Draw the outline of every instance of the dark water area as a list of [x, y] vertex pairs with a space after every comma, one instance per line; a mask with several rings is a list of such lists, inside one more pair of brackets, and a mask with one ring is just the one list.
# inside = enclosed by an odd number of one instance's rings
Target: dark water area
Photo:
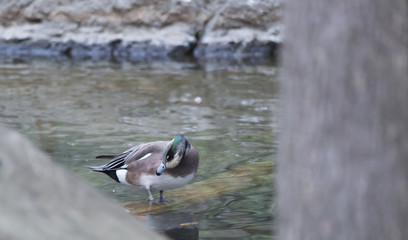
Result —
[[[80, 62], [32, 60], [28, 61], [2, 60], [0, 64], [0, 122], [16, 129], [30, 139], [41, 149], [48, 153], [58, 163], [74, 175], [99, 189], [103, 194], [125, 206], [130, 204], [147, 204], [147, 195], [144, 189], [117, 184], [105, 175], [90, 171], [84, 166], [103, 164], [106, 160], [93, 158], [102, 154], [117, 154], [139, 143], [160, 140], [171, 140], [175, 135], [184, 134], [197, 149], [201, 158], [198, 173], [190, 187], [165, 191], [166, 200], [169, 207], [153, 211], [146, 210], [131, 214], [158, 230], [175, 239], [274, 239], [273, 227], [276, 222], [273, 184], [276, 154], [277, 107], [277, 67], [273, 64], [244, 65], [240, 64], [227, 65], [220, 63], [201, 65], [194, 63], [161, 62], [143, 63]], [[204, 189], [214, 189], [203, 194]], [[153, 192], [156, 199], [159, 193]]]

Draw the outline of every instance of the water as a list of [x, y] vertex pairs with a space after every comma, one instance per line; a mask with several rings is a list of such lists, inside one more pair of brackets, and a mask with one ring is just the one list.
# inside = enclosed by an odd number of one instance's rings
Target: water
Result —
[[[239, 66], [207, 65], [203, 67], [193, 63], [158, 62], [154, 63], [114, 63], [31, 61], [13, 61], [3, 60], [0, 64], [0, 121], [16, 129], [28, 137], [39, 147], [51, 155], [53, 159], [78, 177], [92, 184], [108, 197], [115, 199], [136, 217], [158, 230], [176, 239], [273, 239], [274, 214], [273, 187], [274, 162], [276, 157], [276, 137], [277, 93], [276, 68], [270, 64], [254, 66]], [[143, 142], [159, 140], [169, 140], [180, 133], [186, 135], [199, 152], [201, 161], [198, 173], [193, 184], [185, 188], [165, 192], [166, 206], [156, 205], [148, 206], [146, 192], [142, 189], [130, 187], [118, 184], [105, 175], [92, 172], [83, 166], [103, 164], [106, 160], [94, 159], [95, 155], [120, 153], [130, 147]]]

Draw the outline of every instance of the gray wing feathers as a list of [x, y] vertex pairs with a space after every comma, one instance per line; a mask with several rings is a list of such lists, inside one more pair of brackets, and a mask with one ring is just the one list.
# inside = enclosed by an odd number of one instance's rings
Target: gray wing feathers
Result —
[[[112, 170], [125, 169], [131, 162], [139, 160], [148, 154], [161, 153], [165, 147], [170, 143], [165, 141], [161, 141], [159, 142], [154, 142], [142, 144], [133, 147], [127, 150], [120, 154], [113, 157], [110, 162], [105, 165], [97, 167], [98, 168], [94, 167], [94, 170]], [[107, 157], [106, 155], [101, 157]]]
[[142, 158], [147, 154], [151, 154], [161, 152], [168, 143], [169, 142], [164, 141], [160, 141], [158, 142], [154, 142], [142, 144], [128, 150], [126, 152], [130, 151], [125, 158], [125, 164], [129, 164], [131, 162], [138, 160]]

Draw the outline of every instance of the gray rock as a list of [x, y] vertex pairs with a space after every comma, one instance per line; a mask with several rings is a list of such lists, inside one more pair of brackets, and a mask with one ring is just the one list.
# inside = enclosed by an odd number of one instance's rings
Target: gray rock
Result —
[[[133, 59], [170, 58], [189, 55], [193, 55], [197, 58], [213, 58], [270, 57], [270, 46], [281, 43], [281, 5], [280, 0], [212, 0], [154, 0], [120, 0], [116, 1], [106, 0], [62, 0], [58, 1], [50, 0], [0, 0], [0, 55], [17, 56], [21, 55], [34, 56], [48, 56], [65, 55], [72, 58], [82, 58], [87, 57], [97, 59], [101, 58], [110, 59], [119, 56], [125, 60]], [[21, 49], [37, 49], [41, 47], [41, 51], [27, 51]], [[50, 44], [46, 46], [37, 43], [45, 41]]]
[[2, 192], [0, 200], [0, 239], [7, 239], [164, 239], [139, 222], [121, 208], [104, 197], [91, 187], [68, 174], [41, 152], [34, 147], [30, 142], [15, 132], [7, 129], [0, 125], [0, 188]]

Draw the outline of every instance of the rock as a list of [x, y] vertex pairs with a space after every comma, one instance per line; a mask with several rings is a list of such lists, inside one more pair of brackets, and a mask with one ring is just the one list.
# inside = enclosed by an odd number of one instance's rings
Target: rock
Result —
[[0, 187], [2, 196], [0, 200], [0, 239], [164, 239], [159, 234], [155, 233], [127, 213], [118, 205], [108, 200], [94, 189], [70, 175], [63, 170], [36, 148], [27, 140], [15, 132], [7, 129], [0, 125]]
[[256, 57], [263, 57], [270, 56], [273, 52], [277, 43], [281, 43], [281, 30], [280, 19], [282, 18], [281, 5], [279, 1], [255, 0], [239, 0], [235, 1], [227, 1], [215, 14], [206, 26], [204, 32], [203, 36], [198, 47], [195, 51], [196, 57], [216, 57], [226, 55], [237, 58]]
[[[193, 56], [197, 58], [222, 58], [271, 57], [271, 53], [277, 44], [281, 42], [281, 5], [280, 0], [212, 0], [154, 0], [119, 0], [115, 1], [107, 0], [18, 0], [12, 1], [0, 0], [0, 55], [15, 56], [66, 56], [70, 58], [82, 58], [128, 60], [135, 60], [177, 58], [184, 56]], [[43, 41], [49, 43], [44, 46]]]

